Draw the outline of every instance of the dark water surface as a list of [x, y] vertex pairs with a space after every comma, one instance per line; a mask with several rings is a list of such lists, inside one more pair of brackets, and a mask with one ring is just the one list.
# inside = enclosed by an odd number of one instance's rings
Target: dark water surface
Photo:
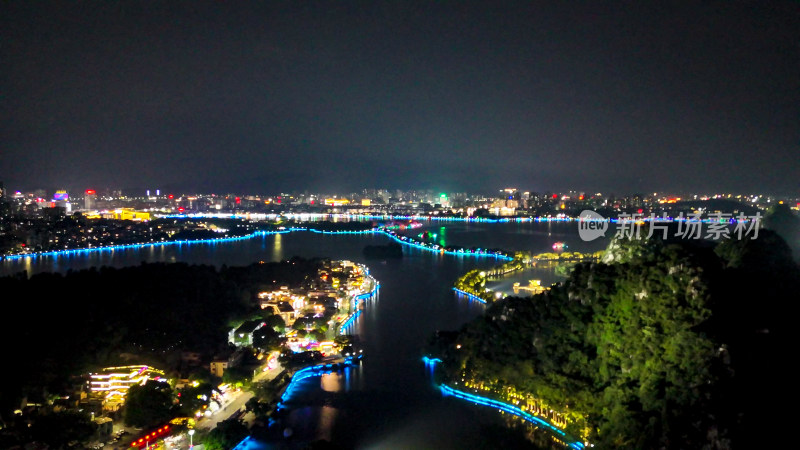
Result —
[[[219, 244], [192, 244], [1, 262], [0, 271], [3, 275], [27, 270], [29, 274], [45, 271], [66, 271], [104, 265], [118, 267], [161, 261], [222, 265], [244, 265], [259, 261], [277, 261], [295, 256], [310, 257], [319, 256], [365, 262], [382, 285], [378, 297], [370, 301], [349, 332], [361, 335], [365, 356], [361, 365], [345, 372], [307, 379], [290, 403], [293, 409], [288, 422], [295, 436], [278, 446], [291, 446], [307, 440], [328, 439], [346, 447], [371, 448], [492, 448], [482, 431], [503, 421], [500, 413], [450, 398], [444, 398], [433, 388], [420, 360], [425, 343], [435, 331], [456, 329], [483, 312], [484, 305], [455, 296], [451, 289], [453, 281], [467, 270], [494, 266], [495, 260], [440, 255], [404, 246], [403, 260], [366, 260], [362, 254], [363, 246], [388, 243], [390, 239], [381, 235], [324, 235], [307, 232], [295, 232]], [[407, 233], [415, 235], [425, 229], [434, 231], [446, 244], [538, 252], [550, 251], [554, 241], [567, 241], [571, 251], [595, 251], [605, 247], [605, 242], [584, 243], [578, 239], [576, 224], [498, 224], [434, 223]], [[521, 275], [520, 281], [535, 277], [549, 283], [555, 277], [551, 270], [534, 270]]]

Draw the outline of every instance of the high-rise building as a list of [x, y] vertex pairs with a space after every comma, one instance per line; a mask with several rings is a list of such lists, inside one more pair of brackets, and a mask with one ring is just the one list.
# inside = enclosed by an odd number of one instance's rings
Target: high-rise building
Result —
[[65, 209], [66, 213], [70, 213], [72, 210], [68, 192], [65, 190], [57, 190], [53, 197], [51, 204], [51, 206], [57, 206]]
[[4, 200], [5, 198], [5, 191], [4, 186], [2, 181], [0, 181], [0, 200]]
[[84, 210], [96, 210], [96, 199], [97, 197], [96, 190], [90, 189], [85, 190], [84, 203]]

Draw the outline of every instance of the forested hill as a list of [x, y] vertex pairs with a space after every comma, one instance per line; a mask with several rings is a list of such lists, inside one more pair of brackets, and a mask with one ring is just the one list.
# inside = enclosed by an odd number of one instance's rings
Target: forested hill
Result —
[[652, 241], [616, 243], [604, 263], [579, 264], [565, 282], [546, 293], [532, 298], [508, 298], [489, 307], [485, 315], [468, 324], [454, 337], [439, 340], [438, 347], [449, 380], [474, 380], [490, 385], [509, 386], [536, 397], [568, 418], [568, 431], [585, 436], [599, 448], [765, 448], [766, 443], [784, 438], [791, 429], [783, 427], [783, 409], [793, 407], [793, 376], [788, 369], [796, 353], [788, 351], [794, 340], [788, 333], [800, 287], [800, 272], [784, 240], [766, 229], [756, 240], [726, 241], [716, 246]]

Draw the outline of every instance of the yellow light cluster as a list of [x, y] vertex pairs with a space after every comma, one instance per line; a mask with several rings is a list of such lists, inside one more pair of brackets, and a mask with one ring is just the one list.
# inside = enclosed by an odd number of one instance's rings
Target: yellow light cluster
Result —
[[105, 392], [105, 398], [107, 401], [112, 400], [123, 400], [130, 386], [143, 384], [150, 378], [158, 378], [164, 375], [163, 371], [144, 365], [112, 367], [102, 369], [99, 373], [94, 373], [90, 374], [90, 390], [93, 392]]
[[327, 198], [324, 201], [325, 205], [330, 206], [341, 206], [349, 204], [351, 202], [347, 199], [343, 199]]
[[267, 308], [270, 304], [276, 304], [281, 301], [289, 302], [295, 310], [303, 309], [306, 305], [306, 297], [302, 295], [297, 295], [285, 290], [278, 290], [274, 291], [259, 292], [258, 297], [261, 301], [261, 308], [263, 309]]
[[463, 385], [469, 388], [495, 394], [495, 396], [517, 406], [522, 410], [543, 418], [547, 419], [550, 423], [559, 428], [564, 429], [570, 421], [565, 416], [554, 410], [542, 400], [536, 398], [529, 394], [519, 391], [512, 387], [497, 388], [493, 383], [488, 383], [483, 381], [465, 380]]
[[136, 211], [131, 208], [120, 208], [109, 212], [109, 218], [120, 220], [127, 220], [146, 221], [150, 220], [150, 213], [148, 212]]

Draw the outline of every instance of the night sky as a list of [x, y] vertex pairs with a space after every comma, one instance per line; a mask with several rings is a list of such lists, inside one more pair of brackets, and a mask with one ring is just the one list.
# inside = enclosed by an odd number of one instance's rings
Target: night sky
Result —
[[374, 187], [490, 191], [510, 186], [536, 191], [570, 189], [607, 192], [700, 191], [800, 193], [800, 2], [598, 2], [381, 2], [134, 2], [130, 1], [44, 2], [23, 0], [0, 4], [0, 179], [9, 189], [134, 187], [223, 192], [271, 193], [277, 190], [346, 190]]

